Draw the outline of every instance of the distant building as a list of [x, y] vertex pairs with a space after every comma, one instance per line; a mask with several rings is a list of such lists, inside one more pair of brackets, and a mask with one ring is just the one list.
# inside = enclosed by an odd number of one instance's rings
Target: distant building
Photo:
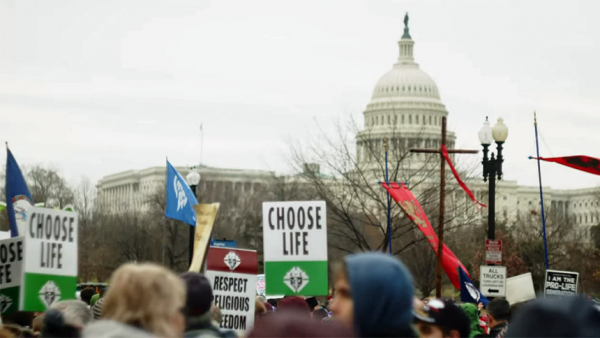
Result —
[[[131, 170], [106, 176], [97, 183], [98, 199], [99, 204], [110, 212], [117, 212], [125, 210], [145, 210], [148, 206], [148, 197], [166, 185], [166, 167], [153, 167], [140, 170]], [[213, 201], [215, 192], [253, 192], [264, 187], [274, 177], [274, 173], [269, 171], [213, 168], [204, 166], [199, 169], [201, 180], [198, 187], [198, 191], [205, 191], [209, 194], [201, 196], [207, 201]], [[176, 167], [179, 173], [185, 178], [190, 169], [186, 167]]]
[[[372, 158], [383, 153], [383, 143], [386, 138], [390, 149], [429, 148], [438, 148], [440, 144], [440, 129], [442, 118], [449, 114], [441, 100], [440, 93], [434, 80], [418, 66], [414, 57], [414, 42], [407, 26], [399, 42], [399, 56], [392, 69], [383, 75], [376, 84], [371, 99], [364, 112], [364, 128], [356, 135], [357, 164], [365, 167], [378, 165]], [[126, 208], [144, 208], [144, 198], [165, 181], [165, 167], [153, 167], [147, 169], [124, 172], [107, 176], [100, 180], [97, 185], [99, 201], [109, 209], [117, 211]], [[600, 188], [568, 190], [559, 190], [546, 187], [544, 191], [547, 210], [557, 211], [573, 220], [578, 234], [591, 240], [591, 227], [600, 223]], [[518, 186], [516, 181], [497, 181], [496, 204], [496, 221], [514, 222], [525, 216], [541, 212], [538, 186]], [[223, 169], [202, 167], [201, 192], [210, 187], [209, 191], [227, 190], [245, 192], [260, 188], [275, 176], [273, 172], [265, 171]], [[481, 180], [473, 180], [468, 184], [479, 200], [486, 203], [488, 194], [488, 185]], [[424, 165], [429, 154], [413, 154], [409, 166], [402, 168], [403, 172], [411, 173]], [[485, 217], [486, 213], [476, 213], [474, 203], [468, 202], [466, 211], [461, 214], [462, 218]], [[456, 203], [463, 199], [467, 201], [468, 197], [461, 191], [455, 191], [450, 198], [449, 204]], [[453, 149], [457, 135], [448, 130], [447, 147]], [[447, 185], [455, 184], [452, 174], [448, 172]], [[189, 168], [177, 167], [178, 171], [185, 177]], [[306, 171], [319, 171], [318, 166], [308, 165]], [[288, 177], [289, 181], [298, 181], [298, 177]], [[434, 160], [433, 165], [438, 165], [439, 160]], [[490, 146], [495, 153], [495, 145]], [[207, 201], [215, 197], [207, 196]]]

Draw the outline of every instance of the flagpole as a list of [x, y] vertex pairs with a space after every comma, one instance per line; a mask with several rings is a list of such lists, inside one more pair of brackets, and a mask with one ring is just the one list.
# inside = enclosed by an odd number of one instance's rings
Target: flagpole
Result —
[[[390, 217], [391, 212], [390, 197], [389, 191], [385, 190], [387, 191], [387, 226], [388, 244], [389, 254], [392, 254], [392, 243], [391, 222], [391, 215]], [[388, 159], [388, 148], [387, 139], [384, 139], [385, 157], [385, 164], [386, 176], [385, 180], [387, 185], [389, 186], [389, 182]]]
[[535, 111], [534, 112], [534, 124], [536, 145], [537, 157], [538, 174], [541, 205], [541, 215], [543, 231], [544, 249], [545, 259], [545, 263], [546, 269], [549, 269], [548, 253], [546, 231], [545, 216], [544, 205], [542, 184], [541, 171], [540, 159], [539, 148], [538, 136], [537, 119]]
[[[162, 245], [162, 265], [165, 266], [165, 254], [166, 248], [165, 239], [165, 235], [167, 223], [168, 221], [166, 215], [165, 217], [164, 215], [165, 223], [163, 226]], [[167, 179], [168, 175], [168, 168], [166, 165], [165, 178], [165, 184], [168, 185]], [[166, 157], [166, 163], [168, 163], [168, 157]], [[165, 193], [166, 195], [166, 191], [165, 189]]]
[[200, 167], [202, 166], [203, 150], [203, 123], [201, 123], [200, 128], [200, 134], [201, 140], [200, 144], [201, 148], [200, 153]]

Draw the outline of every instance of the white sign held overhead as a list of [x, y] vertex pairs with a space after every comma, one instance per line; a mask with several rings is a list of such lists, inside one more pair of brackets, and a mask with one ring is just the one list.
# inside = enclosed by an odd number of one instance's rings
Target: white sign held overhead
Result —
[[537, 298], [534, 288], [534, 286], [531, 273], [526, 273], [521, 275], [520, 275], [509, 278], [507, 278], [506, 283], [506, 299], [511, 305], [522, 302]]
[[505, 297], [506, 293], [506, 266], [480, 266], [480, 290], [483, 295], [487, 297]]

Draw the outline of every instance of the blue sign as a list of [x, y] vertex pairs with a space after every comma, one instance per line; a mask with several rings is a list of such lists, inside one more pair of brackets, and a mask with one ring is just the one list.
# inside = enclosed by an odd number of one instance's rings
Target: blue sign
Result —
[[211, 241], [211, 246], [216, 247], [235, 248], [237, 248], [237, 241], [233, 240], [215, 240]]

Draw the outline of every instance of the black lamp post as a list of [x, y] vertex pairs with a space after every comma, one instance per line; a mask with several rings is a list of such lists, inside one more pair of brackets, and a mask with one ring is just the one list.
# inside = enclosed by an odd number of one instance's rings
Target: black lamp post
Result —
[[[186, 181], [194, 195], [196, 198], [196, 190], [197, 186], [200, 181], [200, 173], [193, 167], [190, 171], [186, 177]], [[191, 265], [193, 258], [194, 253], [194, 249], [195, 229], [196, 229], [195, 225], [189, 225], [189, 264]]]
[[[479, 133], [479, 138], [483, 148], [483, 173], [484, 181], [489, 181], [488, 223], [488, 239], [495, 240], [495, 194], [496, 178], [501, 181], [502, 177], [502, 166], [503, 160], [502, 151], [502, 147], [508, 135], [508, 129], [504, 123], [502, 118], [499, 118], [496, 124], [491, 129], [487, 116], [483, 126]], [[489, 148], [493, 140], [497, 145], [497, 156], [492, 152], [488, 159]]]

